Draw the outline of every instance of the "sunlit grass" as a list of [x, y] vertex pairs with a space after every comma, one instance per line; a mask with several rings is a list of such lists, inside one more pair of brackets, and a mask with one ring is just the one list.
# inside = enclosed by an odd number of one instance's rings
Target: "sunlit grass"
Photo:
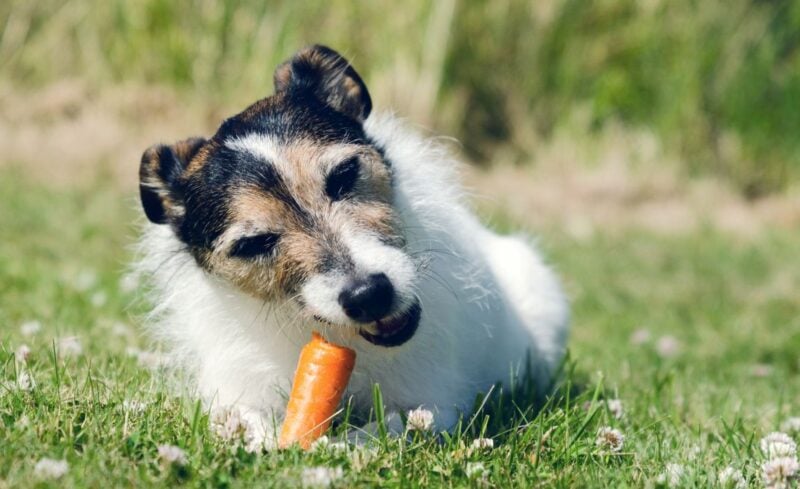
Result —
[[[149, 348], [139, 332], [138, 318], [145, 309], [123, 279], [138, 216], [133, 197], [115, 192], [103, 180], [74, 190], [52, 190], [7, 172], [0, 179], [0, 325], [0, 487], [85, 487], [152, 486], [179, 483], [189, 486], [295, 486], [308, 479], [310, 467], [342, 468], [337, 487], [478, 486], [640, 487], [654, 484], [671, 462], [686, 468], [681, 487], [709, 487], [724, 466], [740, 467], [755, 486], [761, 478], [758, 439], [800, 411], [800, 345], [798, 237], [787, 232], [768, 234], [754, 241], [735, 241], [713, 231], [669, 238], [631, 232], [576, 241], [554, 230], [544, 232], [540, 243], [565, 279], [574, 309], [571, 353], [555, 395], [538, 414], [528, 408], [524, 397], [496, 396], [452, 434], [379, 439], [371, 449], [328, 447], [308, 454], [293, 450], [256, 455], [215, 438], [208, 430], [208, 414], [196, 400], [176, 396], [129, 351]], [[66, 460], [70, 468], [60, 480], [39, 480], [33, 470], [41, 458]], [[596, 446], [596, 432], [601, 426], [617, 427], [626, 438], [618, 454]], [[171, 465], [158, 458], [159, 445], [175, 445], [186, 452], [186, 466]], [[60, 339], [77, 336], [83, 353], [70, 355]], [[29, 337], [21, 333], [22, 322], [40, 320], [43, 329]], [[475, 437], [492, 437], [494, 448], [470, 450]], [[16, 381], [26, 372], [36, 383], [32, 390], [21, 389]], [[14, 353], [24, 343], [32, 350], [26, 363], [15, 359]], [[621, 399], [623, 414], [617, 417], [608, 399]], [[664, 336], [674, 339], [675, 349], [658, 347]], [[514, 227], [497, 216], [497, 227]]]

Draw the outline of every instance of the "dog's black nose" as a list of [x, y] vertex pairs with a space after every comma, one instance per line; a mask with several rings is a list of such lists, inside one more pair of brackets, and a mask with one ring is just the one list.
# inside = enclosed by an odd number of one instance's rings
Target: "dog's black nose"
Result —
[[394, 289], [386, 274], [380, 273], [371, 275], [365, 278], [355, 280], [340, 293], [338, 301], [347, 315], [355, 321], [365, 323], [381, 319], [389, 313], [394, 298]]

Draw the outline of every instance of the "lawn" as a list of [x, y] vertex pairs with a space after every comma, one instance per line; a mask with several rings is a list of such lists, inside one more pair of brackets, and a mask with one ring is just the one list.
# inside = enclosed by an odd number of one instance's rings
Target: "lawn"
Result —
[[[49, 187], [26, 179], [18, 172], [3, 169], [0, 182], [0, 487], [141, 487], [171, 485], [229, 487], [290, 487], [332, 479], [334, 486], [644, 487], [648, 486], [713, 487], [720, 471], [729, 466], [741, 469], [750, 486], [761, 487], [763, 457], [758, 440], [800, 414], [800, 233], [776, 230], [754, 238], [734, 238], [711, 230], [671, 237], [634, 231], [575, 239], [557, 229], [538, 230], [541, 245], [564, 278], [573, 306], [573, 331], [563, 380], [549, 405], [536, 416], [522, 406], [515, 411], [508, 398], [492, 401], [474, 418], [466, 419], [458, 433], [438, 437], [417, 433], [407, 439], [379, 439], [367, 449], [329, 445], [306, 454], [295, 450], [253, 455], [209, 432], [209, 414], [194, 400], [174, 396], [152, 367], [158, 363], [140, 329], [140, 317], [148, 309], [124, 275], [140, 217], [135, 196], [102, 179], [76, 188]], [[619, 452], [597, 444], [598, 429], [607, 426], [618, 429], [625, 439]], [[499, 229], [518, 228], [497, 209], [483, 209]], [[170, 463], [161, 445], [180, 446], [186, 460]], [[475, 437], [492, 437], [493, 447], [471, 449]], [[64, 465], [39, 463], [43, 459], [66, 460], [66, 474], [54, 479]]]

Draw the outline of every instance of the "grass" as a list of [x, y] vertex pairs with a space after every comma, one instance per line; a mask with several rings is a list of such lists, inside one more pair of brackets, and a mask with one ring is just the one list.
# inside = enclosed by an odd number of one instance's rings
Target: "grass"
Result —
[[502, 147], [513, 161], [526, 164], [534, 160], [541, 140], [579, 118], [589, 132], [611, 122], [654, 133], [665, 147], [679, 156], [679, 169], [691, 174], [711, 174], [727, 178], [751, 198], [793, 187], [800, 176], [800, 118], [792, 102], [800, 95], [800, 59], [797, 42], [800, 31], [800, 4], [789, 0], [667, 0], [565, 0], [488, 2], [484, 0], [411, 0], [407, 2], [335, 0], [325, 2], [166, 0], [38, 0], [6, 0], [0, 4], [0, 95], [11, 85], [27, 89], [75, 77], [96, 86], [116, 83], [165, 84], [203, 100], [223, 98], [235, 106], [251, 102], [254, 95], [268, 92], [274, 67], [304, 44], [327, 43], [347, 55], [363, 75], [379, 107], [395, 107], [405, 115], [459, 138], [470, 156], [484, 164]]
[[[489, 406], [469, 428], [438, 440], [426, 436], [378, 441], [375, 456], [330, 449], [307, 454], [294, 451], [253, 455], [221, 442], [208, 432], [208, 415], [194, 400], [174, 397], [154, 373], [140, 366], [125, 350], [147, 347], [137, 328], [137, 318], [146, 308], [121, 283], [138, 219], [135, 199], [102, 179], [75, 189], [48, 188], [7, 170], [0, 174], [0, 369], [0, 381], [13, 383], [24, 367], [13, 355], [22, 342], [33, 349], [26, 368], [37, 384], [32, 391], [0, 386], [0, 487], [143, 487], [182, 484], [188, 487], [298, 486], [305, 467], [342, 467], [340, 486], [389, 486], [638, 487], [654, 485], [668, 463], [681, 463], [687, 470], [680, 487], [710, 487], [717, 472], [727, 465], [741, 467], [753, 486], [759, 486], [759, 437], [777, 428], [789, 415], [800, 416], [800, 262], [796, 259], [800, 235], [778, 230], [754, 240], [735, 240], [710, 230], [695, 234], [667, 238], [635, 232], [574, 240], [555, 229], [542, 232], [542, 246], [565, 279], [573, 303], [574, 316], [570, 358], [562, 385], [548, 407], [535, 417], [528, 411], [506, 418], [511, 406]], [[618, 428], [627, 436], [621, 454], [602, 454], [595, 446], [596, 429], [607, 424]], [[33, 474], [35, 463], [43, 457], [67, 460], [69, 472], [59, 481], [38, 480]], [[169, 443], [185, 449], [188, 461], [184, 468], [159, 463], [156, 447]], [[495, 449], [469, 453], [463, 447], [480, 434], [495, 438]], [[673, 356], [658, 354], [658, 337], [673, 336], [681, 346]], [[81, 355], [67, 355], [58, 339], [75, 335], [84, 347]], [[604, 397], [622, 399], [626, 415], [617, 420], [601, 401]], [[32, 319], [43, 323], [41, 332], [24, 338], [18, 326]], [[648, 329], [653, 339], [643, 344], [632, 344], [630, 337], [638, 329]], [[145, 411], [125, 410], [125, 400], [147, 401]], [[491, 208], [498, 229], [516, 227]], [[470, 463], [483, 463], [487, 475], [466, 474]]]

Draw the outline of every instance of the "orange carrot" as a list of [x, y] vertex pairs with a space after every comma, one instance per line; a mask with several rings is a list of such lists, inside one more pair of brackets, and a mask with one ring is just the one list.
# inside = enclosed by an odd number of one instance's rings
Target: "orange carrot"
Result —
[[351, 349], [328, 342], [318, 333], [314, 332], [311, 341], [303, 348], [299, 359], [278, 445], [283, 449], [297, 442], [304, 449], [308, 449], [313, 441], [320, 437], [328, 428], [346, 387], [355, 363], [355, 352]]

